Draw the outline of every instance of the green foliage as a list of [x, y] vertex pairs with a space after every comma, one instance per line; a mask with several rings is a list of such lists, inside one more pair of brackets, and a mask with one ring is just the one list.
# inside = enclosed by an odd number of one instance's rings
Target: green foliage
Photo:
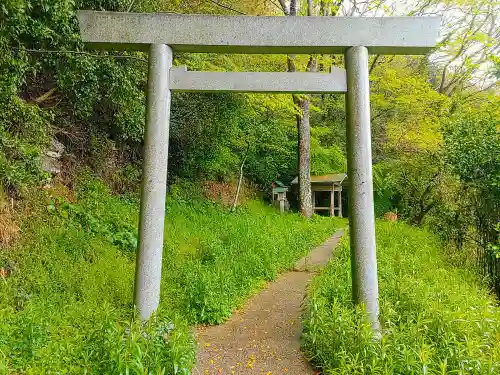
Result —
[[139, 206], [137, 199], [113, 196], [102, 182], [94, 180], [86, 172], [75, 181], [77, 197], [49, 191], [32, 191], [28, 207], [31, 213], [22, 223], [23, 239], [16, 247], [0, 252], [0, 267], [7, 267], [12, 273], [0, 281], [0, 373], [24, 372], [40, 373], [49, 372], [111, 374], [188, 374], [193, 364], [195, 348], [189, 324], [222, 322], [241, 303], [265, 283], [289, 267], [310, 248], [330, 235], [341, 221], [319, 217], [309, 221], [296, 214], [280, 214], [274, 209], [254, 200], [234, 214], [216, 204], [192, 197], [191, 190], [179, 184], [173, 197], [168, 198], [161, 302], [157, 317], [146, 326], [130, 321], [133, 311], [132, 300], [135, 260], [129, 240], [121, 241], [121, 234], [132, 232], [137, 227]]
[[485, 244], [489, 242], [495, 242], [497, 236], [494, 227], [500, 218], [500, 209], [497, 204], [500, 196], [500, 141], [498, 130], [500, 123], [500, 118], [495, 110], [495, 104], [491, 104], [473, 109], [459, 111], [455, 116], [451, 118], [445, 130], [445, 142], [446, 160], [461, 183], [462, 193], [466, 199], [461, 207], [450, 207], [453, 211], [461, 213], [467, 210], [470, 218], [469, 222], [473, 223], [479, 233], [479, 241]]
[[465, 182], [469, 182], [485, 187], [495, 187], [500, 188], [500, 137], [499, 133], [500, 119], [497, 113], [484, 110], [476, 111], [465, 113], [459, 113], [451, 119], [445, 133], [445, 145], [448, 162], [453, 166], [455, 173]]
[[380, 217], [382, 216], [393, 209], [393, 204], [391, 200], [387, 197], [382, 195], [375, 194], [374, 197], [374, 207], [375, 217]]
[[295, 261], [311, 247], [332, 233], [333, 225], [340, 225], [340, 221], [331, 218], [315, 217], [311, 222], [296, 214], [281, 215], [275, 208], [265, 206], [256, 201], [251, 202], [245, 207], [240, 207], [237, 214], [230, 214], [223, 207], [204, 201], [175, 200], [168, 201], [168, 219], [165, 231], [169, 238], [166, 242], [166, 251], [171, 260], [165, 276], [168, 280], [162, 290], [162, 298], [169, 298], [173, 295], [177, 296], [176, 305], [182, 306], [183, 311], [192, 323], [219, 323], [228, 318], [233, 309], [266, 281], [272, 280], [281, 272], [291, 267]]
[[44, 175], [41, 169], [40, 157], [41, 149], [48, 141], [47, 134], [50, 116], [42, 112], [37, 106], [28, 104], [16, 96], [9, 93], [0, 87], [0, 183], [10, 189], [24, 187], [39, 180], [43, 179]]
[[[134, 198], [114, 197], [88, 174], [76, 181], [77, 198], [36, 196], [40, 203], [23, 223], [23, 240], [14, 250], [0, 253], [0, 266], [14, 270], [0, 285], [0, 372], [135, 373], [188, 373], [194, 359], [189, 324], [222, 322], [253, 291], [291, 265], [304, 251], [328, 235], [339, 222], [317, 217], [309, 222], [295, 215], [282, 215], [254, 201], [234, 214], [197, 198], [196, 186], [203, 179], [234, 179], [243, 161], [244, 178], [266, 187], [277, 178], [287, 181], [297, 173], [297, 109], [290, 95], [174, 94], [172, 105], [170, 139], [169, 182], [188, 178], [191, 184], [176, 184], [168, 200], [162, 302], [158, 316], [146, 327], [130, 320], [138, 205]], [[463, 6], [475, 17], [465, 17], [457, 25], [446, 25], [449, 37], [440, 44], [441, 51], [464, 63], [440, 67], [427, 58], [378, 56], [371, 67], [375, 208], [377, 216], [394, 209], [411, 223], [425, 224], [461, 249], [470, 246], [470, 238], [481, 245], [484, 268], [498, 284], [497, 224], [500, 219], [498, 94], [477, 95], [474, 83], [485, 68], [473, 51], [479, 44], [489, 49], [496, 44], [484, 33], [490, 26], [489, 4], [450, 1], [446, 7]], [[215, 2], [100, 0], [5, 0], [0, 6], [0, 183], [12, 194], [47, 179], [40, 167], [40, 157], [52, 136], [66, 144], [70, 159], [89, 166], [118, 193], [136, 190], [141, 177], [139, 165], [144, 128], [147, 57], [144, 53], [89, 51], [77, 55], [68, 51], [83, 51], [75, 15], [76, 9], [218, 13], [232, 13]], [[350, 297], [346, 249], [315, 283], [306, 334], [306, 346], [321, 365], [349, 373], [443, 373], [454, 370], [470, 373], [498, 372], [497, 312], [464, 271], [447, 267], [431, 235], [401, 226], [380, 225], [382, 319], [387, 331], [381, 342], [373, 342], [361, 313], [347, 306]], [[319, 175], [346, 170], [344, 97], [337, 95], [311, 95], [311, 173]], [[192, 70], [241, 71], [286, 71], [287, 56], [176, 54], [175, 65], [185, 64]], [[267, 2], [229, 1], [230, 5], [250, 15], [276, 14], [276, 8]], [[342, 63], [337, 56], [318, 57], [320, 70]], [[297, 66], [304, 66], [310, 56], [297, 56]], [[420, 11], [444, 4], [431, 0]], [[392, 12], [384, 3], [374, 2], [373, 7]], [[463, 24], [477, 18], [480, 28]], [[497, 59], [484, 54], [487, 61], [498, 65]]]
[[178, 320], [179, 323], [155, 316], [146, 323], [141, 323], [137, 320], [123, 322], [109, 321], [99, 322], [102, 328], [92, 333], [92, 341], [84, 344], [95, 350], [95, 359], [100, 358], [100, 366], [92, 369], [88, 372], [97, 372], [111, 374], [133, 373], [138, 374], [173, 374], [190, 375], [192, 365], [194, 361], [194, 343], [189, 329], [183, 320]]
[[40, 157], [41, 150], [39, 144], [32, 142], [28, 139], [12, 136], [11, 132], [5, 131], [0, 125], [0, 183], [5, 186], [10, 190], [20, 188], [39, 181], [45, 177], [41, 168]]
[[332, 146], [324, 148], [312, 142], [311, 159], [311, 175], [318, 175], [316, 176], [324, 175], [332, 173], [339, 173], [347, 171], [347, 162], [346, 158], [343, 153], [338, 146]]
[[438, 205], [440, 197], [438, 188], [444, 179], [445, 175], [442, 159], [439, 154], [425, 152], [409, 157], [403, 157], [388, 164], [391, 169], [385, 179], [386, 195], [391, 193], [393, 201], [397, 207], [399, 213], [411, 223], [420, 225], [428, 213]]
[[374, 200], [374, 209], [376, 217], [382, 217], [386, 212], [397, 210], [395, 206], [395, 191], [391, 174], [395, 171], [390, 164], [386, 162], [373, 165], [372, 172], [373, 178]]
[[237, 135], [240, 118], [241, 108], [245, 103], [241, 96], [229, 94], [218, 95], [212, 94], [194, 94], [184, 93], [173, 96], [172, 105], [170, 143], [171, 156], [170, 171], [175, 175], [192, 179], [206, 178], [215, 179], [221, 179], [228, 178], [236, 168], [238, 161], [237, 155], [233, 154], [230, 140]]
[[371, 81], [373, 82], [371, 99], [373, 108], [373, 121], [372, 125], [375, 143], [374, 150], [375, 159], [391, 157], [398, 157], [402, 155], [411, 155], [421, 152], [429, 152], [434, 153], [440, 150], [442, 142], [442, 135], [440, 131], [441, 123], [449, 111], [450, 101], [446, 96], [435, 91], [429, 83], [426, 75], [416, 74], [411, 65], [419, 63], [418, 58], [411, 58], [397, 57], [393, 60], [383, 64], [371, 74]]
[[78, 34], [75, 10], [81, 7], [114, 10], [125, 10], [127, 1], [110, 1], [106, 3], [99, 1], [48, 0], [38, 1], [22, 1], [8, 1], [0, 7], [0, 88], [0, 130], [2, 137], [0, 182], [9, 187], [16, 188], [39, 181], [43, 177], [38, 156], [46, 145], [50, 136], [57, 136], [75, 153], [86, 156], [92, 135], [101, 134], [124, 143], [129, 143], [136, 147], [141, 140], [144, 126], [145, 102], [144, 89], [147, 67], [144, 62], [127, 59], [116, 59], [102, 53], [96, 57], [85, 54], [72, 54], [65, 51], [77, 51], [83, 47]]
[[124, 250], [135, 251], [138, 243], [138, 239], [137, 230], [129, 223], [124, 222], [118, 218], [114, 217], [104, 219], [96, 217], [85, 208], [78, 204], [69, 203], [60, 198], [56, 201], [51, 201], [47, 207], [48, 210], [56, 213], [65, 219], [72, 221], [83, 230], [88, 232], [95, 236], [98, 235], [108, 239], [109, 242]]
[[377, 243], [379, 271], [382, 336], [380, 340], [374, 339], [362, 309], [352, 306], [351, 292], [350, 259], [348, 241], [344, 241], [336, 257], [322, 273], [313, 280], [305, 314], [304, 348], [308, 356], [327, 374], [447, 374], [451, 373], [490, 374], [500, 372], [500, 309], [484, 287], [479, 284], [469, 268], [451, 266], [435, 236], [423, 230], [410, 227], [400, 223], [378, 222], [377, 227]]
[[[58, 205], [56, 213], [48, 210], [44, 202], [50, 203], [50, 198], [34, 190], [30, 218], [24, 221], [22, 228], [25, 235], [18, 247], [0, 252], [0, 264], [11, 269], [11, 275], [2, 281], [0, 288], [0, 369], [4, 372], [30, 371], [34, 373], [63, 372], [67, 373], [148, 374], [166, 373], [173, 374], [188, 374], [194, 360], [194, 344], [186, 321], [171, 311], [159, 315], [146, 326], [130, 321], [132, 313], [132, 294], [134, 274], [134, 259], [111, 243], [107, 235], [90, 229], [100, 228], [94, 219], [106, 217], [106, 222], [125, 222], [136, 226], [137, 218], [137, 203], [110, 196], [103, 184], [90, 182], [79, 191], [86, 197], [72, 208], [69, 204]], [[83, 217], [88, 229], [82, 228]]]
[[[114, 171], [102, 173], [110, 167], [108, 161], [120, 152], [120, 158], [113, 164], [119, 169], [119, 163], [134, 163], [138, 160], [144, 131], [147, 58], [143, 53], [110, 53], [99, 51], [81, 54], [68, 53], [84, 49], [78, 34], [75, 9], [88, 9], [124, 11], [131, 5], [135, 11], [186, 11], [185, 6], [176, 1], [156, 2], [145, 1], [135, 2], [120, 0], [98, 1], [90, 0], [50, 0], [38, 1], [28, 0], [23, 2], [8, 1], [1, 9], [0, 58], [2, 93], [0, 125], [5, 129], [6, 137], [15, 138], [12, 121], [26, 134], [26, 129], [36, 128], [43, 138], [23, 136], [21, 140], [30, 139], [29, 144], [17, 146], [18, 161], [10, 163], [0, 175], [3, 184], [17, 186], [25, 182], [33, 183], [40, 179], [39, 162], [34, 155], [41, 152], [50, 136], [55, 136], [66, 145], [69, 152], [75, 154], [82, 164], [90, 165], [98, 175], [109, 180]], [[267, 185], [277, 178], [294, 176], [296, 167], [296, 135], [294, 114], [296, 110], [290, 95], [175, 94], [172, 101], [169, 177], [228, 180], [237, 175], [242, 160], [246, 158], [245, 174], [258, 184]], [[187, 64], [191, 70], [272, 70], [283, 71], [286, 67], [286, 56], [270, 56], [175, 54], [176, 64]], [[216, 7], [190, 3], [188, 11], [214, 12]], [[101, 154], [95, 150], [109, 150], [98, 145], [114, 143], [113, 152]], [[269, 7], [246, 4], [249, 12]], [[31, 116], [19, 116], [17, 112], [30, 110]], [[8, 160], [7, 153], [0, 150], [1, 157]], [[248, 154], [244, 152], [250, 143]]]
[[496, 257], [491, 251], [491, 245], [498, 242], [499, 235], [496, 227], [500, 219], [500, 139], [498, 131], [500, 124], [500, 117], [495, 110], [496, 106], [494, 101], [469, 109], [460, 109], [450, 120], [445, 130], [445, 147], [447, 163], [456, 175], [460, 185], [459, 189], [455, 189], [461, 197], [458, 204], [451, 200], [445, 201], [442, 208], [444, 220], [436, 220], [440, 234], [461, 249], [468, 239], [473, 239], [476, 247], [479, 243], [478, 259], [482, 272], [489, 277], [498, 294], [500, 291], [500, 274]]

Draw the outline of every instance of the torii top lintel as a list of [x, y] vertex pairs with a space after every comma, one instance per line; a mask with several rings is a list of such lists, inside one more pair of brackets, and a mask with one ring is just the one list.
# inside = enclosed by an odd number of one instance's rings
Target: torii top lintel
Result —
[[305, 53], [342, 53], [348, 48], [354, 46], [365, 46], [372, 54], [425, 54], [435, 46], [439, 31], [440, 17], [313, 17], [245, 16], [183, 15], [161, 13], [131, 13], [88, 11], [78, 11], [78, 17], [82, 39], [93, 46], [103, 48], [147, 50], [149, 45], [159, 43], [169, 45], [174, 51], [185, 52], [252, 53]]

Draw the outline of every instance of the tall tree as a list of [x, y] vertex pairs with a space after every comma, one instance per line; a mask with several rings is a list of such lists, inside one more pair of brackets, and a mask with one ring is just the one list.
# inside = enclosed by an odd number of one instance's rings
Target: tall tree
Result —
[[499, 85], [498, 80], [495, 76], [494, 65], [499, 62], [500, 44], [500, 0], [459, 0], [437, 1], [427, 0], [417, 2], [409, 13], [411, 15], [425, 15], [442, 14], [443, 18], [441, 29], [442, 38], [437, 51], [430, 59], [436, 75], [434, 81], [437, 91], [451, 97], [458, 93], [461, 100], [473, 98], [478, 94]]
[[[296, 119], [298, 134], [298, 174], [299, 196], [299, 208], [301, 213], [308, 218], [312, 217], [314, 201], [312, 202], [310, 170], [311, 153], [310, 142], [310, 101], [308, 96], [302, 95], [293, 95], [293, 99], [298, 111], [296, 115]], [[291, 0], [288, 5], [284, 0], [280, 0], [281, 6], [285, 15], [290, 16], [297, 16], [297, 9], [298, 5], [296, 0]], [[296, 55], [288, 55], [287, 59], [288, 63], [288, 72], [294, 72], [297, 70], [296, 65]], [[308, 65], [307, 71], [316, 71], [316, 61], [311, 55]], [[308, 7], [307, 5], [308, 16], [312, 16], [312, 0], [308, 0]]]

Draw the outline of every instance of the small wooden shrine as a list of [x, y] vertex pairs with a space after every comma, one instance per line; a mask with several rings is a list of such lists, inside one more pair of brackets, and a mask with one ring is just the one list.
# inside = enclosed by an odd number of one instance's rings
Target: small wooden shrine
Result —
[[[320, 211], [329, 211], [330, 216], [337, 216], [342, 217], [342, 186], [347, 177], [347, 173], [338, 173], [336, 174], [330, 174], [322, 176], [311, 176], [311, 190], [313, 209], [315, 212]], [[292, 181], [292, 185], [298, 185], [298, 176]]]
[[283, 212], [288, 210], [290, 205], [287, 199], [287, 193], [289, 189], [289, 187], [284, 184], [280, 181], [276, 181], [271, 184], [272, 190], [272, 201], [273, 205], [279, 206], [280, 210], [280, 212]]

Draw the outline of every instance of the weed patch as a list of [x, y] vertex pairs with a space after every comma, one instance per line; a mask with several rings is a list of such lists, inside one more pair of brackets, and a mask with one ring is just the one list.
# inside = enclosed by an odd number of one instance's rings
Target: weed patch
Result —
[[295, 261], [312, 247], [329, 236], [342, 221], [319, 217], [310, 222], [295, 214], [280, 215], [276, 210], [257, 201], [251, 201], [234, 213], [219, 205], [202, 199], [188, 199], [178, 192], [167, 200], [167, 209], [161, 301], [157, 316], [145, 326], [133, 320], [133, 303], [132, 299], [135, 263], [134, 240], [136, 236], [139, 206], [137, 198], [116, 197], [100, 182], [86, 177], [76, 181], [75, 198], [59, 197], [53, 190], [38, 191], [32, 195], [31, 217], [21, 223], [22, 237], [13, 250], [0, 251], [0, 265], [8, 263], [13, 271], [8, 278], [0, 279], [0, 373], [27, 372], [31, 373], [110, 374], [189, 374], [195, 359], [195, 347], [190, 326], [199, 323], [218, 323], [227, 318], [234, 309], [266, 282], [293, 265]]
[[312, 361], [327, 374], [494, 374], [500, 373], [500, 309], [497, 302], [475, 278], [474, 273], [463, 267], [454, 267], [448, 263], [435, 236], [425, 231], [399, 223], [378, 222], [377, 234], [381, 313], [380, 318], [383, 329], [383, 335], [380, 341], [373, 340], [368, 324], [361, 309], [353, 307], [351, 297], [350, 255], [347, 240], [339, 250], [338, 256], [312, 283], [304, 320], [303, 348]]

